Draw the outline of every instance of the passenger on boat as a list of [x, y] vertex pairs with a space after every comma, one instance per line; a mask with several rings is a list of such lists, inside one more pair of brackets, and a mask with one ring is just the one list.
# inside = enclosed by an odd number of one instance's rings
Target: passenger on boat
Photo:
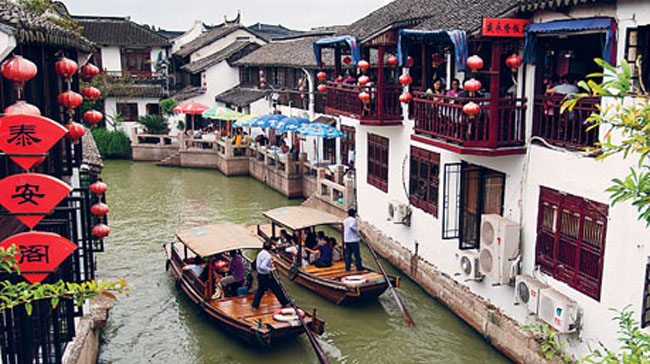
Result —
[[200, 257], [196, 257], [187, 260], [188, 264], [183, 267], [183, 270], [187, 271], [191, 271], [194, 272], [197, 277], [201, 277], [205, 269], [204, 269], [206, 265], [205, 261], [201, 258]]
[[316, 249], [317, 247], [318, 243], [316, 239], [316, 234], [312, 231], [307, 231], [305, 239], [304, 246], [309, 249]]
[[286, 230], [282, 229], [280, 232], [280, 236], [278, 240], [279, 244], [283, 246], [290, 244], [291, 244], [292, 240], [291, 236], [290, 236]]
[[321, 268], [326, 267], [330, 267], [332, 264], [333, 251], [332, 240], [335, 242], [335, 240], [324, 237], [319, 243], [318, 250], [311, 251], [312, 255], [313, 254], [319, 257], [314, 263], [315, 266]]
[[258, 310], [262, 297], [267, 289], [270, 289], [283, 306], [288, 306], [289, 301], [282, 291], [274, 277], [272, 275], [273, 266], [271, 253], [272, 243], [268, 240], [264, 242], [263, 249], [258, 254], [256, 258], [255, 264], [257, 272], [258, 287], [252, 305], [253, 310]]
[[236, 250], [237, 251], [233, 251], [231, 259], [228, 267], [228, 271], [230, 274], [223, 278], [218, 282], [221, 287], [221, 291], [225, 293], [225, 296], [230, 296], [234, 294], [239, 287], [243, 284], [246, 277], [246, 270], [245, 263], [240, 251]]
[[241, 286], [237, 289], [236, 294], [238, 296], [245, 296], [249, 294], [252, 284], [252, 276], [250, 273], [246, 275], [246, 278], [242, 286]]

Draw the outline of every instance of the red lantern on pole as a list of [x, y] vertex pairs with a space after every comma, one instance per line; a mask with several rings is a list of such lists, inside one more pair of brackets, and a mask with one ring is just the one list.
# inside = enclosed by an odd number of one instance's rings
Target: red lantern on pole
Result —
[[351, 64], [352, 62], [352, 60], [350, 56], [345, 56], [343, 59], [343, 63], [347, 65]]
[[403, 86], [407, 86], [413, 83], [413, 79], [410, 75], [404, 74], [399, 77], [399, 81]]
[[110, 234], [110, 228], [106, 225], [102, 223], [95, 225], [92, 230], [94, 235], [101, 239], [102, 239]]
[[474, 118], [474, 116], [480, 112], [480, 106], [477, 104], [473, 102], [469, 102], [463, 106], [463, 112], [469, 116], [470, 118]]
[[1, 68], [2, 75], [6, 78], [21, 86], [27, 81], [32, 78], [37, 74], [37, 69], [36, 65], [32, 62], [22, 57], [23, 56], [16, 55], [3, 62]]
[[408, 56], [407, 59], [407, 67], [411, 68], [414, 64], [414, 59], [410, 56]]
[[65, 137], [74, 142], [78, 141], [84, 134], [85, 136], [85, 127], [82, 125], [78, 123], [74, 122], [70, 122], [65, 126], [68, 130], [68, 132]]
[[82, 104], [83, 100], [82, 95], [70, 90], [63, 93], [59, 94], [57, 100], [60, 105], [67, 109], [72, 110]]
[[91, 213], [97, 216], [101, 217], [106, 215], [109, 211], [109, 206], [101, 202], [98, 202], [91, 207]]
[[359, 84], [363, 86], [367, 84], [370, 80], [370, 77], [366, 75], [363, 75], [358, 78], [358, 80]]
[[4, 109], [4, 114], [11, 115], [26, 115], [41, 116], [40, 110], [34, 105], [28, 103], [24, 101], [17, 101], [17, 102], [9, 106]]
[[369, 63], [367, 61], [363, 60], [362, 60], [358, 62], [358, 68], [362, 70], [362, 71], [366, 71], [369, 67]]
[[394, 67], [395, 66], [398, 64], [398, 60], [396, 56], [392, 55], [391, 55], [387, 58], [387, 62], [389, 65]]
[[364, 92], [359, 93], [358, 97], [362, 102], [367, 103], [370, 99], [370, 94], [364, 91]]
[[82, 76], [86, 79], [91, 79], [98, 75], [100, 72], [99, 68], [93, 64], [89, 63], [86, 63], [81, 69]]
[[404, 103], [408, 103], [412, 101], [412, 94], [410, 93], [402, 93], [399, 98], [400, 102]]
[[483, 67], [484, 65], [482, 58], [477, 55], [473, 55], [467, 59], [467, 66], [471, 69], [475, 71]]
[[324, 84], [321, 84], [317, 86], [317, 90], [322, 93], [322, 92], [326, 92], [327, 88], [328, 87]]
[[482, 85], [481, 82], [473, 78], [468, 80], [464, 83], [464, 89], [472, 93], [477, 91], [481, 89]]
[[88, 87], [81, 90], [81, 93], [86, 100], [94, 101], [100, 98], [101, 94], [100, 90], [94, 87]]
[[90, 124], [92, 125], [96, 124], [102, 120], [104, 115], [100, 112], [95, 110], [88, 110], [90, 111], [86, 111], [83, 115], [84, 120]]
[[518, 55], [513, 53], [510, 57], [507, 58], [505, 62], [507, 66], [511, 68], [513, 72], [516, 72], [516, 69], [521, 66], [522, 62], [522, 59]]
[[101, 181], [99, 180], [90, 185], [89, 187], [90, 191], [99, 196], [107, 191], [107, 185]]
[[327, 78], [327, 74], [326, 73], [321, 71], [322, 72], [318, 72], [317, 75], [318, 80], [322, 81], [326, 79]]
[[73, 75], [77, 72], [78, 66], [76, 62], [63, 56], [60, 60], [55, 63], [55, 70], [58, 75], [65, 78], [66, 80], [70, 80]]

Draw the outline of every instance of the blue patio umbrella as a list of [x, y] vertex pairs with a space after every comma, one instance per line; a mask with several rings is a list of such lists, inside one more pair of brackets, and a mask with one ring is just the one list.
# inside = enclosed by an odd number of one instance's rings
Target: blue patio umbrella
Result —
[[296, 132], [300, 128], [310, 123], [311, 122], [307, 119], [299, 117], [288, 117], [277, 122], [271, 127], [279, 132]]
[[[321, 123], [311, 123], [306, 125], [305, 125], [297, 130], [297, 134], [298, 133], [304, 136], [311, 136], [318, 137], [317, 142], [322, 138], [330, 139], [335, 138], [340, 138], [345, 136], [345, 134], [339, 130], [334, 127]], [[318, 149], [316, 153], [317, 159], [317, 165], [320, 165], [319, 158], [319, 154]], [[317, 149], [320, 148], [318, 143]]]
[[245, 116], [237, 120], [233, 125], [235, 127], [251, 127], [254, 122], [261, 116], [258, 115], [245, 115]]
[[269, 115], [264, 115], [257, 118], [251, 125], [253, 127], [268, 128], [275, 124], [278, 121], [287, 118], [287, 116], [280, 114], [267, 114]]

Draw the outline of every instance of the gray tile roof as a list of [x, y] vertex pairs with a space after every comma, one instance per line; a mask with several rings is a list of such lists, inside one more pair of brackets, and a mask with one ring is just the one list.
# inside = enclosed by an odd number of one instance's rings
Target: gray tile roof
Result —
[[464, 30], [469, 33], [480, 29], [482, 25], [482, 17], [500, 17], [514, 14], [518, 5], [518, 0], [479, 0], [475, 1], [461, 0], [453, 0], [446, 2], [439, 2], [442, 7], [439, 14], [426, 20], [419, 24], [416, 28], [429, 30], [444, 29]]
[[217, 52], [193, 62], [182, 66], [182, 69], [186, 70], [194, 74], [202, 71], [226, 59], [229, 64], [239, 59], [260, 47], [259, 44], [248, 41], [236, 41]]
[[257, 23], [256, 24], [249, 26], [248, 29], [253, 32], [260, 37], [268, 41], [280, 37], [292, 36], [302, 34], [305, 32], [303, 31], [295, 30], [287, 28], [281, 25], [276, 25]]
[[205, 94], [206, 90], [199, 86], [187, 86], [183, 88], [183, 89], [175, 91], [175, 92], [172, 96], [175, 100], [179, 101], [183, 101], [197, 96]]
[[91, 131], [87, 129], [86, 132], [82, 138], [82, 164], [88, 166], [88, 168], [96, 172], [100, 172], [103, 168], [103, 161]]
[[615, 0], [519, 0], [519, 7], [521, 11], [553, 10], [561, 8], [566, 8], [579, 5], [595, 3], [599, 2], [606, 3], [615, 3]]
[[199, 49], [204, 47], [238, 30], [244, 30], [254, 35], [256, 34], [250, 32], [246, 27], [239, 25], [227, 25], [225, 26], [215, 27], [215, 28], [206, 32], [200, 36], [186, 44], [181, 47], [175, 54], [181, 57], [187, 56]]
[[[324, 36], [318, 36], [306, 37], [293, 40], [269, 43], [254, 51], [233, 63], [239, 66], [276, 66], [295, 67], [318, 68], [315, 62], [313, 52], [313, 42]], [[323, 49], [322, 59], [329, 68], [334, 64], [334, 53], [332, 49]]]
[[139, 97], [160, 98], [165, 96], [165, 94], [162, 85], [156, 84], [132, 84], [119, 87], [114, 87], [110, 88], [107, 92], [107, 97]]
[[46, 17], [38, 15], [25, 11], [11, 1], [5, 0], [0, 0], [0, 24], [7, 25], [15, 29], [17, 41], [21, 43], [45, 44], [63, 47], [75, 48], [87, 52], [92, 50], [95, 46], [91, 41], [46, 19]]
[[220, 94], [215, 97], [215, 101], [237, 106], [240, 107], [244, 107], [266, 96], [269, 91], [261, 90], [256, 88], [252, 88], [237, 86]]
[[147, 47], [168, 47], [172, 45], [167, 38], [154, 32], [147, 27], [136, 23], [125, 17], [80, 16], [72, 16], [83, 28], [83, 35], [94, 42], [100, 45], [128, 46]]

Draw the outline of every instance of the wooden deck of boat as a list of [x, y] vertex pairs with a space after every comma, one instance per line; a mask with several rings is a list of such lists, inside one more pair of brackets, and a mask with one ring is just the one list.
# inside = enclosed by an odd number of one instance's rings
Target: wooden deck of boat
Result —
[[286, 323], [277, 321], [273, 319], [274, 312], [283, 308], [272, 292], [267, 291], [263, 296], [258, 309], [252, 310], [253, 295], [242, 296], [219, 300], [211, 300], [209, 303], [210, 306], [224, 313], [225, 315], [247, 323], [256, 328], [260, 319], [263, 325], [269, 324], [275, 328], [286, 327]]
[[[338, 280], [343, 277], [351, 275], [361, 275], [369, 281], [383, 279], [382, 275], [376, 272], [365, 269], [360, 271], [353, 270], [347, 271], [345, 269], [345, 265], [344, 261], [336, 261], [329, 267], [321, 268], [311, 265], [303, 269], [305, 272], [322, 278]], [[354, 264], [351, 265], [354, 267]]]

